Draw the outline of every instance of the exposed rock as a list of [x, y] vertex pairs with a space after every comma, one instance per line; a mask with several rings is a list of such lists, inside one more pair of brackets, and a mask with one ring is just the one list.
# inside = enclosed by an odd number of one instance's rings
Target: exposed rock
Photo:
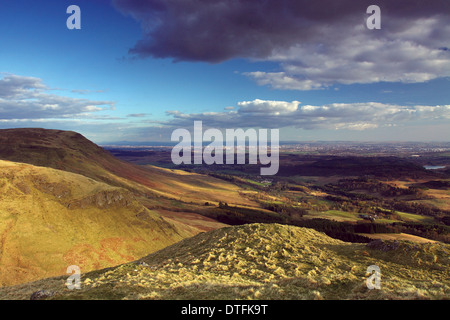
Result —
[[43, 300], [54, 295], [54, 292], [52, 291], [44, 290], [40, 290], [35, 292], [31, 295], [30, 300]]
[[148, 267], [150, 265], [145, 262], [141, 261], [139, 263], [138, 261], [138, 265], [145, 267]]
[[399, 242], [395, 240], [393, 241], [384, 241], [380, 239], [378, 239], [368, 243], [366, 246], [371, 249], [379, 250], [384, 251], [396, 250], [399, 246]]
[[87, 197], [73, 201], [67, 204], [67, 208], [72, 209], [81, 208], [83, 209], [88, 207], [93, 206], [100, 208], [108, 208], [114, 206], [119, 206], [123, 207], [128, 206], [133, 202], [134, 196], [130, 193], [123, 190], [111, 190], [109, 191], [103, 191]]

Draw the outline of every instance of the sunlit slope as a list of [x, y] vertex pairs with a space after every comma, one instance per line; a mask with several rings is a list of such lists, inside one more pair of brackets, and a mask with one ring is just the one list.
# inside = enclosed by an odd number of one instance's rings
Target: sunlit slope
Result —
[[44, 129], [26, 128], [22, 129], [10, 129], [0, 130], [0, 159], [17, 162], [21, 162], [58, 169], [75, 173], [116, 186], [127, 188], [137, 194], [152, 197], [160, 196], [187, 202], [200, 203], [221, 201], [236, 204], [248, 205], [252, 203], [241, 196], [238, 187], [230, 183], [204, 175], [194, 174], [178, 170], [169, 170], [152, 166], [139, 166], [119, 160], [103, 149], [76, 132]]
[[53, 169], [6, 161], [0, 161], [0, 285], [10, 285], [57, 275], [65, 274], [68, 265], [78, 265], [84, 272], [132, 261], [176, 242], [191, 235], [169, 223], [139, 203], [131, 192], [125, 189], [111, 186], [77, 174]]
[[[147, 256], [135, 262], [104, 270], [99, 270], [82, 275], [82, 290], [68, 290], [63, 283], [67, 277], [48, 279], [11, 288], [0, 289], [0, 298], [17, 299], [28, 299], [32, 293], [38, 290], [47, 290], [51, 299], [263, 299], [441, 299], [450, 297], [449, 245], [439, 244], [415, 244], [407, 242], [375, 242], [368, 245], [342, 242], [311, 229], [273, 224], [253, 224], [213, 230], [182, 241]], [[370, 265], [377, 265], [381, 271], [381, 289], [368, 290], [366, 281], [369, 276], [366, 272]]]

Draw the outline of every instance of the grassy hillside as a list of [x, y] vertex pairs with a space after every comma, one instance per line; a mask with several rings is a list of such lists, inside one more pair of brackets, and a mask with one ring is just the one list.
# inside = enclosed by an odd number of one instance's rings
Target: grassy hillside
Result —
[[174, 243], [193, 234], [168, 222], [155, 212], [149, 210], [139, 203], [130, 191], [93, 180], [84, 176], [59, 170], [0, 160], [0, 285], [11, 285], [65, 273], [66, 269], [69, 265], [78, 265], [84, 272], [132, 261]]
[[0, 130], [0, 159], [9, 161], [20, 162], [62, 170], [79, 174], [111, 185], [125, 188], [146, 199], [146, 203], [150, 205], [157, 203], [155, 197], [163, 197], [184, 202], [191, 202], [202, 204], [207, 201], [212, 202], [224, 201], [231, 203], [248, 205], [252, 203], [240, 195], [238, 187], [230, 183], [204, 175], [189, 173], [178, 170], [171, 170], [150, 166], [139, 166], [119, 160], [103, 149], [76, 132], [56, 130], [29, 128], [22, 129], [8, 129]]
[[[68, 265], [78, 265], [85, 271], [107, 267], [134, 260], [204, 230], [203, 218], [186, 222], [184, 217], [173, 211], [181, 211], [188, 206], [225, 201], [232, 203], [249, 204], [239, 193], [240, 189], [233, 184], [207, 176], [149, 166], [138, 166], [119, 160], [76, 132], [28, 128], [0, 130], [0, 160], [0, 171], [0, 285], [11, 285], [64, 273]], [[210, 229], [223, 226], [210, 221], [206, 227]], [[157, 210], [163, 211], [166, 219], [162, 218]]]
[[[67, 276], [47, 279], [24, 285], [0, 289], [0, 299], [28, 299], [32, 293], [38, 290], [47, 290], [50, 299], [441, 299], [450, 297], [449, 245], [431, 243], [415, 244], [408, 242], [375, 242], [368, 244], [352, 244], [333, 239], [312, 229], [274, 224], [253, 224], [213, 230], [182, 241], [145, 257], [135, 262], [82, 275], [82, 290], [68, 290], [64, 284]], [[381, 290], [369, 290], [366, 285], [367, 269], [371, 264], [381, 268]]]

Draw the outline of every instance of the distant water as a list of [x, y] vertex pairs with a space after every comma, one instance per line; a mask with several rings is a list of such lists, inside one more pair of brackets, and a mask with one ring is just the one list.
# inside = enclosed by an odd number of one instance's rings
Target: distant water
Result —
[[424, 168], [428, 170], [432, 170], [441, 169], [445, 168], [445, 166], [437, 166], [429, 165], [425, 165]]

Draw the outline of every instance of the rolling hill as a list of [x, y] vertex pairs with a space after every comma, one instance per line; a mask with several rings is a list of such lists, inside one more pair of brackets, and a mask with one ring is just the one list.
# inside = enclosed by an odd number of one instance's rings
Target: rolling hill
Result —
[[[210, 176], [177, 170], [123, 162], [76, 132], [38, 129], [0, 129], [0, 299], [29, 299], [32, 294], [46, 289], [44, 296], [50, 299], [443, 299], [450, 297], [449, 245], [441, 243], [414, 243], [406, 241], [375, 240], [367, 244], [342, 242], [312, 229], [273, 223], [261, 224], [263, 209], [245, 197], [245, 191], [236, 185]], [[199, 214], [202, 210], [255, 218], [250, 224], [231, 227]], [[69, 265], [80, 266], [82, 273], [82, 290], [68, 290], [65, 285]], [[382, 275], [382, 290], [370, 290], [366, 287], [367, 267], [373, 265], [380, 267]], [[275, 213], [266, 209], [265, 216]]]
[[6, 129], [0, 130], [0, 159], [16, 162], [20, 162], [57, 169], [79, 174], [111, 185], [125, 188], [142, 197], [150, 205], [159, 203], [154, 198], [159, 197], [200, 204], [223, 201], [236, 204], [247, 205], [252, 203], [240, 195], [238, 187], [230, 183], [204, 175], [188, 173], [180, 170], [172, 170], [151, 166], [139, 166], [117, 159], [107, 151], [75, 132], [34, 128], [21, 128], [19, 129]]
[[[51, 278], [8, 288], [0, 288], [0, 299], [29, 299], [34, 292], [41, 291], [50, 299], [182, 299], [186, 300], [219, 299], [270, 299], [444, 299], [450, 297], [449, 256], [450, 246], [436, 243], [418, 244], [403, 241], [395, 242], [378, 240], [368, 244], [353, 244], [330, 238], [324, 234], [311, 229], [275, 224], [252, 224], [213, 230], [179, 242], [131, 263], [83, 274], [81, 278], [81, 290], [68, 290], [64, 284], [68, 276]], [[381, 289], [369, 290], [366, 285], [367, 267], [377, 265], [381, 271]]]

